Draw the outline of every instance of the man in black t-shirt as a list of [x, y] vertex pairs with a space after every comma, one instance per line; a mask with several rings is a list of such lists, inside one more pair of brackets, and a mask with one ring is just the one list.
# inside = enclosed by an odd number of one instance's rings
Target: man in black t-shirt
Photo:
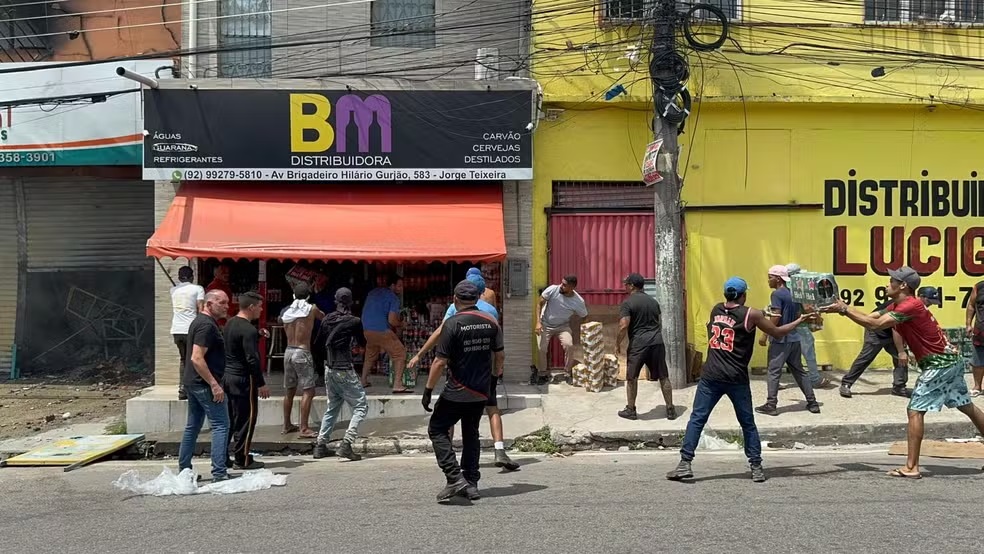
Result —
[[644, 365], [649, 369], [650, 380], [658, 377], [666, 406], [667, 417], [670, 421], [676, 419], [677, 415], [672, 399], [672, 385], [669, 379], [664, 343], [661, 332], [661, 308], [656, 300], [644, 292], [644, 278], [639, 273], [632, 273], [624, 279], [625, 290], [629, 295], [620, 307], [619, 320], [619, 327], [616, 340], [616, 352], [621, 352], [622, 344], [627, 334], [629, 341], [627, 351], [626, 386], [627, 404], [625, 409], [618, 412], [619, 417], [633, 420], [638, 419], [636, 404], [638, 388], [638, 379]]
[[[908, 360], [905, 349], [898, 349], [904, 343], [897, 332], [892, 329], [874, 330], [865, 329], [862, 348], [846, 375], [842, 378], [839, 393], [844, 398], [852, 398], [851, 388], [880, 353], [883, 349], [893, 358], [893, 395], [906, 397], [910, 394], [906, 386], [908, 378]], [[875, 307], [874, 313], [879, 313], [893, 301], [887, 299]]]
[[721, 397], [727, 395], [733, 404], [737, 419], [742, 429], [745, 454], [749, 461], [752, 481], [763, 483], [766, 479], [762, 466], [760, 439], [755, 422], [748, 372], [748, 367], [754, 348], [756, 327], [774, 338], [781, 338], [794, 331], [805, 320], [802, 315], [793, 321], [778, 327], [760, 311], [745, 306], [747, 283], [739, 277], [731, 277], [724, 285], [725, 302], [717, 304], [712, 310], [707, 324], [708, 336], [707, 358], [698, 384], [690, 419], [687, 426], [681, 450], [681, 460], [677, 467], [665, 476], [669, 481], [693, 478], [691, 465], [704, 427], [712, 411]]
[[179, 450], [179, 470], [192, 469], [192, 459], [199, 434], [206, 418], [210, 422], [212, 443], [210, 449], [213, 481], [219, 481], [229, 479], [227, 464], [229, 428], [229, 416], [225, 393], [220, 383], [224, 373], [226, 361], [224, 339], [216, 320], [227, 317], [230, 300], [224, 291], [213, 290], [206, 293], [203, 308], [190, 325], [188, 333], [188, 349], [184, 380], [188, 400], [187, 423]]
[[244, 470], [261, 469], [265, 464], [254, 460], [249, 453], [257, 419], [259, 398], [269, 398], [270, 394], [261, 370], [258, 343], [259, 333], [253, 323], [262, 313], [262, 297], [256, 292], [247, 292], [238, 297], [239, 313], [228, 321], [223, 331], [226, 351], [226, 363], [222, 384], [228, 398], [231, 440], [230, 447], [235, 469]]
[[[456, 314], [444, 322], [422, 400], [423, 408], [429, 413], [432, 394], [442, 373], [447, 372], [445, 386], [433, 410], [428, 429], [438, 464], [446, 476], [447, 484], [436, 497], [440, 503], [463, 493], [471, 500], [478, 499], [480, 441], [479, 436], [479, 424], [489, 397], [492, 376], [500, 374], [504, 361], [502, 330], [495, 318], [477, 309], [476, 304], [480, 296], [478, 286], [465, 279], [453, 289]], [[460, 420], [462, 425], [462, 453], [460, 467], [454, 452], [450, 432]]]

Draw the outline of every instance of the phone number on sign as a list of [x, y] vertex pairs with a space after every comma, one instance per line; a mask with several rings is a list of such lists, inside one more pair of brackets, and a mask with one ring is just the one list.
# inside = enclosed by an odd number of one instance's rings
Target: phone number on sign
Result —
[[[885, 286], [879, 286], [874, 291], [873, 295], [870, 298], [863, 289], [855, 289], [845, 288], [840, 290], [840, 297], [847, 304], [860, 307], [864, 307], [869, 300], [873, 298], [874, 302], [870, 304], [872, 307], [883, 302], [888, 299]], [[946, 287], [937, 287], [944, 306], [955, 303], [959, 301], [961, 308], [966, 308], [968, 304], [973, 287], [967, 286], [958, 288], [957, 294], [951, 294], [947, 295], [947, 291]]]
[[[185, 170], [183, 173], [183, 179], [190, 180], [240, 180], [263, 179], [263, 172], [259, 170], [244, 170], [240, 169], [232, 170], [226, 170], [220, 169], [218, 170]], [[177, 178], [182, 178], [179, 174]]]
[[21, 164], [44, 163], [55, 163], [56, 157], [54, 152], [0, 152], [0, 164]]

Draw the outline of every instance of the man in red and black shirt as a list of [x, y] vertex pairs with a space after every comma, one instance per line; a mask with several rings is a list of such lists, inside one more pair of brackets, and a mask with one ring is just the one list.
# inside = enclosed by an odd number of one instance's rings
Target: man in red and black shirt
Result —
[[924, 416], [927, 411], [940, 411], [943, 407], [956, 408], [969, 417], [981, 433], [984, 434], [984, 413], [971, 402], [964, 376], [964, 362], [958, 350], [948, 342], [939, 324], [916, 294], [922, 280], [913, 268], [904, 267], [889, 272], [890, 279], [886, 293], [892, 302], [873, 315], [857, 312], [841, 301], [823, 310], [842, 314], [867, 329], [877, 330], [894, 328], [909, 347], [922, 371], [913, 390], [908, 409], [908, 453], [906, 466], [890, 471], [889, 476], [920, 479], [919, 456], [924, 430]]
[[[447, 372], [445, 386], [433, 410], [428, 429], [438, 463], [447, 478], [447, 484], [437, 496], [439, 503], [463, 493], [471, 500], [479, 499], [477, 485], [480, 478], [479, 465], [480, 446], [479, 435], [479, 424], [489, 398], [492, 376], [500, 374], [504, 362], [503, 333], [496, 319], [478, 310], [476, 305], [480, 295], [478, 287], [469, 280], [458, 283], [454, 290], [456, 314], [444, 322], [422, 400], [423, 408], [429, 413], [432, 394], [442, 373]], [[462, 425], [462, 453], [460, 467], [453, 449], [450, 431], [460, 420]]]

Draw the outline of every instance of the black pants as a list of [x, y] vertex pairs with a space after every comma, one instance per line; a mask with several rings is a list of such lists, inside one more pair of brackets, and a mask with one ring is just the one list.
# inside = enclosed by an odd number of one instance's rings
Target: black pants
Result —
[[878, 338], [870, 331], [866, 331], [862, 348], [847, 374], [841, 379], [842, 385], [852, 386], [875, 359], [883, 349], [893, 358], [893, 387], [905, 387], [908, 377], [908, 366], [899, 363], [897, 348], [892, 340], [886, 341]]
[[[428, 434], [432, 442], [438, 464], [446, 476], [448, 483], [456, 481], [462, 476], [471, 483], [477, 484], [480, 479], [479, 462], [480, 451], [479, 424], [485, 410], [485, 402], [455, 402], [440, 397], [435, 405], [428, 428]], [[460, 420], [462, 431], [462, 451], [460, 467], [454, 451], [450, 431]]]
[[222, 379], [223, 388], [228, 398], [228, 403], [230, 419], [230, 443], [229, 452], [236, 464], [243, 465], [248, 465], [251, 461], [249, 454], [257, 421], [258, 409], [258, 390], [253, 376], [245, 376], [225, 374]]
[[179, 391], [183, 390], [184, 387], [183, 378], [186, 365], [187, 347], [187, 334], [175, 334], [173, 335], [174, 342], [179, 352], [180, 368], [178, 373], [179, 379]]

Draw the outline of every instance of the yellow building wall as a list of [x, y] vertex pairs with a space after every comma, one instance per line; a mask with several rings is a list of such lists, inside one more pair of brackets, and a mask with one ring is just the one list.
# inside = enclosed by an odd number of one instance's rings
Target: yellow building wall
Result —
[[[699, 123], [681, 137], [687, 248], [688, 339], [704, 348], [704, 327], [710, 308], [721, 299], [721, 283], [730, 275], [742, 275], [750, 283], [749, 304], [761, 308], [769, 303], [766, 269], [773, 264], [794, 262], [813, 271], [836, 271], [839, 287], [850, 290], [852, 302], [860, 309], [872, 310], [888, 278], [872, 268], [874, 262], [891, 261], [893, 234], [902, 257], [894, 261], [923, 268], [923, 284], [943, 287], [944, 307], [934, 309], [943, 326], [963, 326], [965, 289], [984, 277], [984, 219], [984, 187], [978, 187], [973, 172], [979, 171], [984, 183], [984, 113], [965, 109], [886, 105], [707, 103], [699, 108]], [[546, 285], [547, 257], [545, 208], [550, 205], [552, 180], [639, 180], [641, 155], [649, 136], [648, 113], [642, 109], [565, 110], [557, 121], [543, 122], [537, 132], [534, 210], [534, 283]], [[846, 200], [838, 191], [824, 211], [825, 190], [849, 186], [849, 181], [915, 181], [916, 194], [922, 194], [922, 180], [935, 181], [952, 198], [953, 181], [973, 181], [974, 203], [968, 216], [955, 216], [951, 201], [916, 201], [915, 212], [903, 215], [897, 188], [889, 205], [883, 189], [862, 198], [859, 193], [846, 196], [860, 202], [854, 213], [837, 213]], [[846, 369], [860, 348], [862, 329], [833, 315], [817, 337], [818, 361]], [[872, 247], [872, 233], [884, 235], [884, 246], [876, 252]], [[835, 248], [835, 228], [844, 235], [844, 248]], [[752, 365], [765, 365], [764, 349], [759, 349]]]

